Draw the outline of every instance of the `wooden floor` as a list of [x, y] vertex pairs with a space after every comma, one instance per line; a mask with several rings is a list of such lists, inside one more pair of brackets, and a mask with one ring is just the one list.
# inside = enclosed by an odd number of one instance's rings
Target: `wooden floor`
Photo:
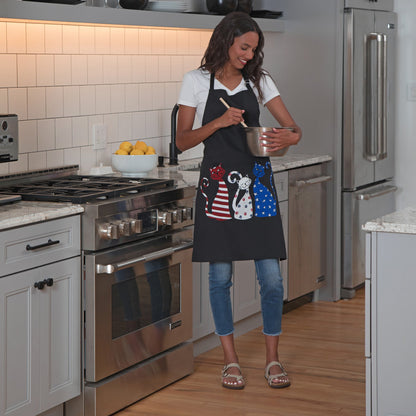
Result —
[[247, 378], [247, 384], [244, 390], [234, 391], [222, 388], [219, 382], [222, 363], [222, 354], [220, 346], [195, 358], [195, 373], [119, 412], [116, 416], [211, 416], [216, 415], [245, 416], [260, 416], [264, 415], [277, 416], [365, 416], [364, 313], [364, 289], [360, 289], [354, 299], [335, 302], [320, 302], [310, 303], [283, 315], [283, 333], [280, 339], [280, 358], [291, 378], [292, 384], [289, 388], [279, 390], [269, 388], [263, 376], [264, 360], [263, 336], [260, 328], [252, 331], [238, 338], [236, 344], [240, 359], [240, 363]]

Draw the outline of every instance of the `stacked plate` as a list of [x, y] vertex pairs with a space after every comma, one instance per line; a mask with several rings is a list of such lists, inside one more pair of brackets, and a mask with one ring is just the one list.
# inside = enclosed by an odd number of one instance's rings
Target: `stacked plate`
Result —
[[162, 1], [158, 0], [150, 0], [146, 8], [148, 10], [158, 11], [171, 12], [184, 12], [188, 7], [188, 1], [184, 0], [183, 1], [173, 0], [166, 0]]

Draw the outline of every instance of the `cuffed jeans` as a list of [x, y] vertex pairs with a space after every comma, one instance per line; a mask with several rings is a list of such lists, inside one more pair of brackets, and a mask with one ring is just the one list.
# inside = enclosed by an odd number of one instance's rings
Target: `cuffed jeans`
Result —
[[[281, 334], [281, 326], [283, 302], [283, 282], [280, 271], [279, 263], [277, 259], [264, 259], [262, 260], [254, 260], [256, 269], [257, 276], [260, 286], [261, 306], [263, 321], [263, 333], [266, 335], [276, 336]], [[214, 263], [210, 263], [209, 272], [209, 284], [210, 302], [217, 334], [223, 336], [232, 334], [234, 330], [230, 291], [232, 284], [232, 262], [218, 262]], [[237, 275], [234, 279], [238, 279]]]

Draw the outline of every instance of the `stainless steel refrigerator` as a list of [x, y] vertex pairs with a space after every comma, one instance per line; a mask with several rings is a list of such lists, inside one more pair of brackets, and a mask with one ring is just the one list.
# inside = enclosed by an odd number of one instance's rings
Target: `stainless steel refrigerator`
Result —
[[[342, 285], [341, 297], [350, 298], [355, 295], [355, 289], [363, 284], [365, 279], [365, 234], [360, 227], [368, 220], [390, 213], [395, 210], [395, 187], [393, 182], [394, 170], [394, 91], [395, 45], [397, 17], [394, 12], [383, 10], [374, 10], [378, 4], [355, 0], [349, 3], [358, 5], [371, 4], [372, 10], [353, 7], [344, 9], [344, 53], [343, 96], [342, 193]], [[384, 0], [379, 3], [380, 7], [389, 6], [393, 2]]]

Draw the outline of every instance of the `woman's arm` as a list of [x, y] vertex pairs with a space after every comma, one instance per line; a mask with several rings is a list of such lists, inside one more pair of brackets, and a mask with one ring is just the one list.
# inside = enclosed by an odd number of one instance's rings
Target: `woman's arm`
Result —
[[292, 127], [294, 131], [286, 130], [281, 130], [277, 129], [267, 134], [268, 144], [264, 145], [269, 148], [269, 151], [273, 151], [281, 149], [291, 145], [296, 145], [300, 140], [302, 136], [302, 132], [300, 128], [296, 123], [285, 106], [280, 96], [276, 96], [265, 104], [270, 112], [282, 127]]
[[194, 122], [196, 112], [196, 108], [183, 105], [179, 106], [178, 116], [176, 138], [176, 145], [180, 151], [184, 151], [196, 146], [221, 128], [227, 127], [231, 125], [236, 125], [242, 121], [244, 121], [242, 115], [245, 111], [231, 107], [220, 117], [195, 130], [192, 129]]

